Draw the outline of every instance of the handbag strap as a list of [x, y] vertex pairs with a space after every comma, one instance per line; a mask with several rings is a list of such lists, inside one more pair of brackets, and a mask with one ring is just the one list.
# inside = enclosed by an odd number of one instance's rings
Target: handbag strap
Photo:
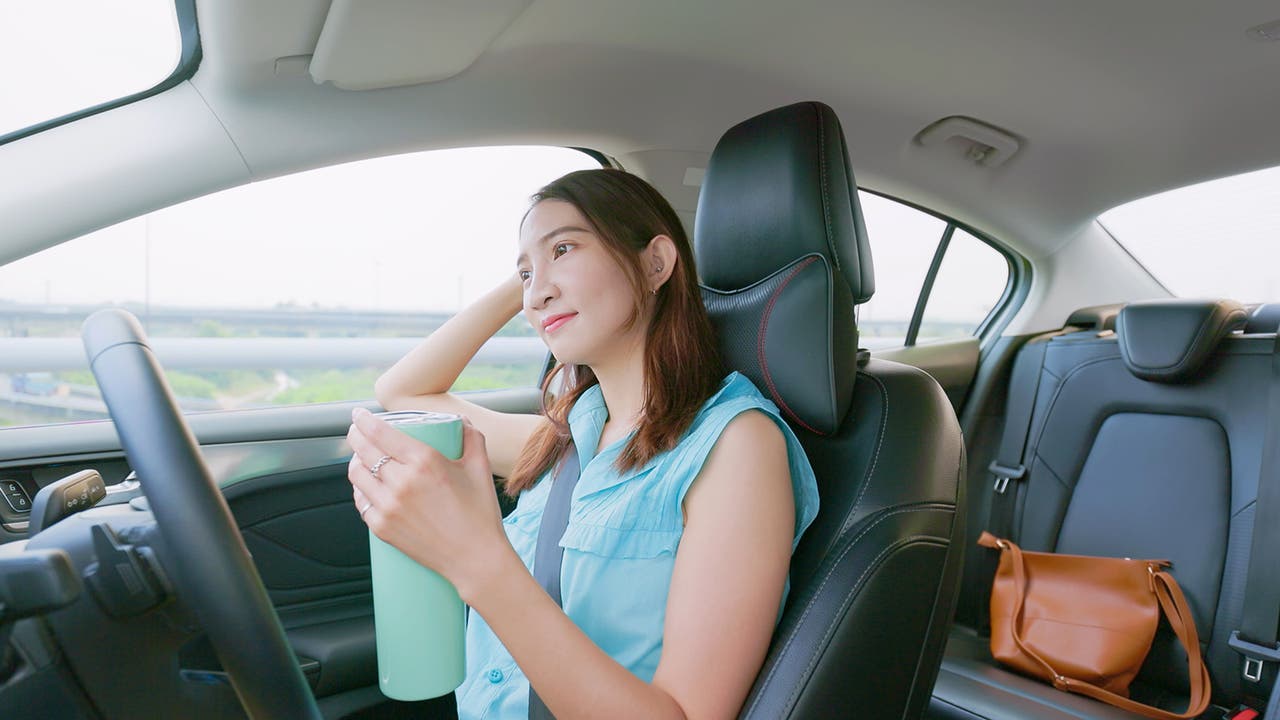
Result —
[[1054, 678], [1053, 684], [1056, 689], [1084, 695], [1138, 714], [1161, 720], [1185, 720], [1198, 717], [1208, 706], [1211, 688], [1209, 676], [1201, 654], [1197, 629], [1184, 595], [1174, 579], [1168, 572], [1156, 569], [1156, 563], [1148, 564], [1147, 568], [1151, 576], [1152, 588], [1169, 622], [1186, 653], [1189, 666], [1190, 694], [1188, 708], [1184, 713], [1178, 714], [1137, 702], [1087, 682], [1062, 675], [1048, 662], [1022, 642], [1021, 629], [1027, 589], [1025, 562], [1021, 549], [1014, 543], [984, 533], [979, 542], [987, 547], [995, 547], [1010, 554], [1017, 598], [1011, 630], [1015, 642], [1022, 651], [1035, 660]]
[[[580, 458], [575, 445], [570, 445], [567, 449], [550, 489], [540, 524], [534, 557], [533, 576], [558, 606], [562, 606], [561, 583], [561, 572], [564, 550], [560, 543], [568, 523], [570, 505], [573, 490], [580, 476]], [[554, 716], [530, 685], [529, 704], [529, 720], [554, 720]]]

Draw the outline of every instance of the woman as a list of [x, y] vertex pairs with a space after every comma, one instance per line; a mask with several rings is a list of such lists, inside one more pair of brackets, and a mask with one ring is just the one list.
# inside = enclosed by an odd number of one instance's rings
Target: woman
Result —
[[[384, 408], [454, 412], [466, 417], [463, 457], [454, 463], [360, 409], [348, 437], [355, 453], [349, 469], [356, 505], [372, 532], [451, 581], [471, 610], [467, 632], [467, 678], [457, 692], [460, 717], [528, 718], [529, 682], [555, 717], [722, 718], [737, 714], [760, 668], [786, 593], [790, 554], [817, 511], [817, 483], [800, 446], [773, 406], [743, 375], [724, 373], [698, 287], [692, 251], [676, 214], [658, 192], [638, 177], [614, 169], [573, 172], [538, 191], [521, 225], [516, 271], [511, 278], [446, 323], [381, 377], [375, 391]], [[565, 388], [542, 416], [497, 413], [446, 393], [481, 345], [521, 309], [558, 361]], [[552, 473], [566, 451], [578, 453], [582, 468], [564, 537], [560, 609], [529, 573]], [[506, 492], [520, 497], [515, 511], [501, 520], [491, 476], [506, 477]], [[375, 477], [368, 467], [389, 455]]]

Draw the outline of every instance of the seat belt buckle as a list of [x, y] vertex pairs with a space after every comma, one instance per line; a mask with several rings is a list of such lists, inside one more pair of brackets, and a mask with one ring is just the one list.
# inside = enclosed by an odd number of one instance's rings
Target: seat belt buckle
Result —
[[1259, 720], [1262, 716], [1258, 711], [1245, 705], [1237, 705], [1235, 708], [1225, 711], [1222, 716], [1221, 720]]
[[1244, 657], [1243, 677], [1250, 682], [1257, 683], [1261, 681], [1265, 662], [1280, 662], [1280, 648], [1256, 643], [1243, 639], [1237, 629], [1230, 634], [1228, 645]]
[[1011, 480], [1020, 480], [1024, 478], [1026, 474], [1026, 469], [1024, 465], [1009, 466], [1001, 464], [999, 461], [993, 461], [989, 466], [989, 471], [995, 476], [994, 487], [994, 491], [998, 494], [1004, 494], [1006, 491]]

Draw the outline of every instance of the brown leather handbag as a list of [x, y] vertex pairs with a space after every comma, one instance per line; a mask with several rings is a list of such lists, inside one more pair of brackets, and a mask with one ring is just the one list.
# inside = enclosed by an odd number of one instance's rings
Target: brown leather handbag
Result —
[[[1059, 690], [1082, 694], [1144, 716], [1169, 720], [1195, 718], [1208, 707], [1211, 683], [1202, 657], [1195, 623], [1180, 587], [1166, 569], [1168, 561], [1108, 558], [1023, 551], [1016, 544], [983, 532], [978, 542], [982, 546], [1002, 550], [991, 597], [991, 652], [999, 661], [1023, 673], [1049, 681]], [[1128, 688], [1150, 650], [1162, 609], [1185, 651], [1189, 662], [1190, 698], [1187, 712], [1176, 714], [1128, 699]]]

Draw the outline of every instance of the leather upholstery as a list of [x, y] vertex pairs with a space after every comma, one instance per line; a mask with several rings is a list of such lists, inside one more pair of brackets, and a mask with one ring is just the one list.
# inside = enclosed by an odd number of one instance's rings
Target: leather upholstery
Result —
[[746, 718], [819, 717], [854, 709], [867, 718], [917, 717], [923, 712], [940, 659], [959, 579], [961, 546], [952, 540], [961, 529], [956, 511], [965, 455], [958, 425], [945, 393], [928, 374], [900, 364], [858, 359], [854, 303], [871, 295], [870, 257], [842, 135], [829, 107], [807, 102], [763, 114], [731, 129], [712, 154], [695, 224], [695, 249], [708, 309], [716, 325], [721, 349], [730, 367], [746, 374], [778, 404], [802, 443], [817, 475], [821, 504], [819, 514], [799, 544], [791, 565], [791, 592], [764, 665], [741, 713]]
[[1244, 326], [1248, 316], [1243, 306], [1231, 300], [1213, 300], [1207, 301], [1172, 299], [1163, 299], [1130, 303], [1120, 312], [1116, 325], [1121, 351], [1127, 366], [1134, 375], [1145, 380], [1170, 383], [1184, 381], [1195, 376], [1206, 359], [1223, 336]]
[[1280, 325], [1280, 303], [1258, 304], [1250, 312], [1248, 321], [1244, 329], [1244, 333], [1274, 333]]
[[829, 107], [818, 103], [802, 103], [770, 111], [734, 126], [720, 139], [708, 163], [695, 224], [695, 253], [708, 308], [719, 329], [725, 362], [751, 379], [792, 423], [818, 434], [832, 434], [847, 414], [856, 372], [857, 328], [853, 316], [853, 304], [869, 299], [873, 290], [870, 254], [840, 124]]
[[1096, 330], [1114, 330], [1116, 326], [1116, 320], [1124, 304], [1118, 303], [1093, 306], [1078, 309], [1071, 313], [1064, 325], [1070, 327], [1077, 327]]
[[874, 277], [869, 246], [841, 125], [832, 108], [817, 102], [803, 102], [779, 108], [740, 123], [726, 132], [715, 148], [701, 188], [695, 226], [697, 260], [704, 285], [721, 290], [734, 290], [747, 286], [801, 256], [815, 253], [827, 258], [849, 288], [856, 304], [868, 301], [874, 293]]
[[729, 366], [742, 372], [777, 405], [790, 422], [818, 434], [832, 434], [838, 427], [849, 406], [856, 371], [857, 331], [852, 319], [853, 307], [846, 287], [834, 278], [824, 257], [809, 254], [789, 263], [768, 277], [737, 292], [723, 292], [703, 287], [703, 296], [710, 315], [718, 330], [722, 355]]
[[[1192, 610], [1214, 686], [1214, 703], [1231, 705], [1239, 695], [1239, 657], [1226, 645], [1229, 634], [1240, 622], [1267, 408], [1266, 387], [1270, 377], [1272, 336], [1229, 335], [1210, 348], [1194, 376], [1176, 385], [1135, 378], [1121, 352], [1121, 339], [1106, 333], [1074, 333], [1049, 340], [1029, 441], [1027, 482], [1018, 484], [1014, 539], [1029, 550], [1118, 557], [1167, 558]], [[1132, 718], [1137, 716], [1084, 698], [1073, 697], [999, 667], [987, 652], [986, 639], [961, 626], [952, 633], [930, 711], [931, 718]], [[1162, 629], [1133, 688], [1135, 698], [1181, 712], [1186, 703], [1186, 660], [1171, 633]], [[1153, 314], [1125, 314], [1131, 331]], [[989, 503], [988, 481], [978, 502]]]
[[1017, 675], [999, 667], [991, 657], [988, 640], [968, 629], [960, 628], [952, 633], [947, 649], [947, 656], [934, 689], [935, 694], [928, 717], [961, 720], [1134, 720], [1136, 715], [1089, 698], [1058, 691], [1042, 681]]

